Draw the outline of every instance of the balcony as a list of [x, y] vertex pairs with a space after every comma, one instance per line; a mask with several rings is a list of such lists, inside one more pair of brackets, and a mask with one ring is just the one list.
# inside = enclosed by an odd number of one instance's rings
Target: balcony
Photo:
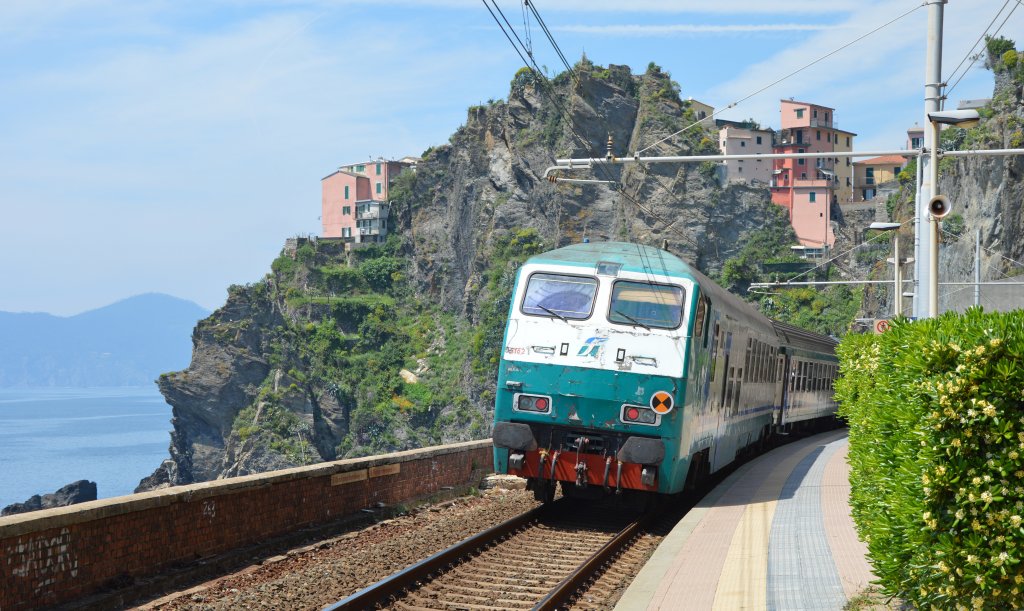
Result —
[[838, 129], [838, 123], [834, 121], [828, 121], [817, 119], [811, 119], [810, 123], [810, 127], [815, 128], [831, 128]]

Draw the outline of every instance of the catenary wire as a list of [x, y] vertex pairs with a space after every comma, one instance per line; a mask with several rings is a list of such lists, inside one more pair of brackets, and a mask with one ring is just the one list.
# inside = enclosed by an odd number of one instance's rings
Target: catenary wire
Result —
[[[958, 65], [952, 70], [949, 76], [943, 81], [947, 83], [951, 81], [967, 60], [971, 57], [979, 43], [983, 40], [1002, 13], [1013, 0], [1006, 0], [1002, 6], [979, 37], [965, 54]], [[972, 61], [967, 70], [975, 63]]]
[[[487, 0], [482, 0], [494, 19], [527, 67], [531, 69], [538, 81], [548, 88], [542, 89], [547, 97], [556, 107], [559, 113], [565, 120], [569, 130], [585, 150], [589, 152], [591, 161], [597, 161], [601, 156], [595, 153], [589, 142], [590, 139], [579, 134], [570, 114], [554, 93], [549, 79], [543, 74], [532, 55], [528, 61], [512, 39], [512, 36], [522, 44], [521, 38], [513, 31], [511, 37], [505, 30], [502, 19], [511, 30], [512, 27], [494, 0], [490, 0], [498, 14], [487, 4]], [[635, 198], [629, 195], [623, 187], [611, 177], [599, 162], [591, 166], [605, 179], [616, 184], [614, 189], [643, 212], [669, 228], [672, 224]], [[684, 241], [699, 249], [699, 244], [688, 236], [672, 228], [672, 232]], [[502, 15], [500, 21], [498, 15]]]
[[856, 43], [903, 18], [926, 5], [922, 3], [896, 17], [885, 24], [881, 25], [836, 49], [810, 62], [763, 87], [731, 103], [725, 107], [698, 121], [637, 151], [637, 155], [641, 154], [661, 143], [700, 124], [700, 122], [713, 118], [722, 112], [726, 111], [778, 84]]
[[[975, 55], [970, 64], [957, 79], [943, 94], [947, 97], [952, 92], [978, 59], [978, 55]], [[996, 37], [1017, 8], [1024, 4], [1021, 0], [1016, 0], [1016, 2], [997, 29], [993, 32], [992, 37]]]

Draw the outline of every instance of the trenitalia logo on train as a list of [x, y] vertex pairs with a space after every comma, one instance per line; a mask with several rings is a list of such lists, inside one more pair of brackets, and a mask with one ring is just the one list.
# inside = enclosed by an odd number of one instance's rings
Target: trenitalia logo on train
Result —
[[837, 371], [836, 340], [769, 319], [667, 251], [631, 243], [579, 243], [533, 257], [520, 268], [515, 283], [499, 367], [493, 432], [495, 471], [522, 476], [539, 499], [551, 500], [558, 484], [565, 496], [593, 498], [609, 494], [673, 494], [693, 487], [746, 452], [763, 448], [773, 436], [833, 423], [836, 409], [831, 388]]

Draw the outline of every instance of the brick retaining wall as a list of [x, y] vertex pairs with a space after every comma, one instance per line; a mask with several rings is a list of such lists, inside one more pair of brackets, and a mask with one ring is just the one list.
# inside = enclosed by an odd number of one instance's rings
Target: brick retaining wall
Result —
[[450, 486], [476, 485], [473, 478], [491, 470], [491, 442], [483, 440], [364, 458], [339, 461], [167, 489], [0, 518], [0, 611], [31, 609], [70, 602], [121, 583], [314, 524], [328, 522], [379, 503], [393, 505], [424, 497]]

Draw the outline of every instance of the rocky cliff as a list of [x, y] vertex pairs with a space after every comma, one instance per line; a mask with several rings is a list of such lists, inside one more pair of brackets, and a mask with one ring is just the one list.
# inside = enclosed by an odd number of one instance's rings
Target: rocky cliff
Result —
[[[385, 245], [350, 252], [330, 240], [300, 241], [275, 261], [268, 276], [253, 285], [231, 287], [226, 304], [194, 328], [192, 362], [186, 370], [160, 376], [159, 386], [174, 411], [170, 458], [139, 485], [142, 490], [313, 462], [487, 436], [491, 418], [494, 372], [515, 267], [530, 254], [586, 239], [663, 244], [708, 273], [717, 273], [752, 233], [769, 229], [788, 236], [788, 225], [762, 187], [718, 184], [714, 167], [672, 166], [631, 167], [583, 177], [617, 180], [621, 188], [547, 182], [542, 175], [557, 157], [603, 155], [610, 134], [615, 155], [631, 153], [694, 122], [676, 83], [653, 63], [639, 76], [623, 66], [598, 67], [582, 60], [573, 75], [565, 73], [548, 82], [522, 70], [513, 78], [508, 99], [469, 109], [466, 122], [445, 144], [428, 150], [415, 172], [403, 173], [392, 187], [394, 234]], [[652, 149], [648, 154], [717, 151], [715, 134], [696, 127]]]

